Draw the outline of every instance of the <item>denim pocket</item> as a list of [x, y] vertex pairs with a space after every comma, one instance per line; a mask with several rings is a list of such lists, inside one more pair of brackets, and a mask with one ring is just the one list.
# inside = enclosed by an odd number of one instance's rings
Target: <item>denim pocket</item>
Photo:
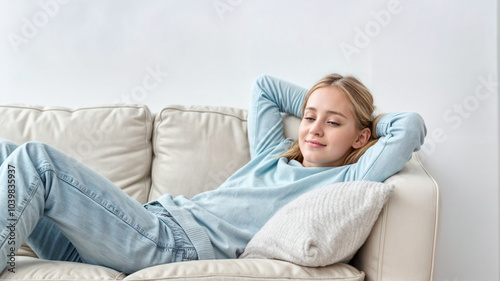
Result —
[[193, 248], [187, 248], [183, 250], [185, 251], [184, 252], [183, 256], [182, 261], [187, 261], [198, 260], [198, 255], [195, 249]]
[[158, 218], [165, 226], [172, 235], [174, 239], [174, 247], [170, 249], [172, 253], [173, 262], [196, 260], [198, 259], [198, 255], [194, 246], [191, 242], [189, 238], [184, 230], [175, 218], [158, 202], [154, 201], [144, 205], [146, 209], [156, 215]]

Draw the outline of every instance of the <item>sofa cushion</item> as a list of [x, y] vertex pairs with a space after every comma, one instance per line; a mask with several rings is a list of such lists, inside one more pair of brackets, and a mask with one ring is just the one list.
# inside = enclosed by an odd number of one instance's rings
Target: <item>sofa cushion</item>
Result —
[[153, 280], [157, 281], [168, 280], [174, 280], [178, 281], [185, 280], [222, 280], [229, 281], [233, 280], [238, 281], [246, 280], [250, 281], [259, 280], [337, 280], [362, 281], [365, 277], [364, 273], [349, 265], [345, 264], [337, 264], [325, 267], [309, 268], [298, 266], [287, 262], [272, 260], [252, 259], [234, 260], [208, 260], [183, 262], [157, 266], [142, 270], [127, 276], [124, 280]]
[[0, 106], [0, 121], [2, 125], [0, 132], [0, 137], [11, 140], [19, 144], [29, 141], [41, 141], [53, 146], [75, 158], [106, 177], [131, 196], [142, 203], [146, 202], [150, 185], [150, 165], [152, 156], [151, 145], [151, 132], [152, 118], [147, 106], [131, 105], [116, 105], [80, 108], [74, 109], [55, 107], [16, 105]]
[[156, 115], [153, 132], [153, 151], [154, 155], [152, 169], [152, 188], [149, 200], [154, 200], [166, 193], [174, 195], [183, 195], [189, 198], [199, 193], [216, 188], [238, 169], [250, 160], [250, 156], [248, 146], [246, 122], [246, 111], [234, 108], [206, 106], [184, 106], [180, 105], [166, 107]]
[[151, 267], [136, 272], [128, 276], [114, 270], [104, 267], [79, 263], [51, 261], [28, 257], [16, 257], [15, 274], [6, 270], [0, 274], [0, 280], [91, 280], [153, 280], [158, 281], [174, 279], [178, 281], [185, 280], [277, 280], [337, 280], [362, 281], [365, 277], [364, 273], [349, 265], [341, 263], [325, 267], [315, 268], [301, 267], [287, 262], [271, 260], [252, 259], [238, 260], [215, 260], [193, 261], [168, 264]]
[[366, 181], [355, 181], [351, 182], [341, 182], [319, 188], [302, 195], [279, 210], [250, 241], [240, 258], [265, 258], [282, 260], [305, 266], [324, 266], [340, 262], [348, 262], [363, 244], [368, 236], [381, 210], [391, 194], [394, 186], [382, 183]]
[[0, 275], [0, 280], [47, 280], [56, 281], [79, 280], [122, 280], [125, 276], [124, 274], [109, 268], [81, 263], [44, 260], [30, 257], [16, 257], [14, 272], [11, 272], [5, 269]]

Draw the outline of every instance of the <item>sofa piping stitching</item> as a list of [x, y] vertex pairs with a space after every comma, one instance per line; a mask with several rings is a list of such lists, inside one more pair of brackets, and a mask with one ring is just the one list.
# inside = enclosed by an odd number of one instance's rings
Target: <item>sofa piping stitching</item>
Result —
[[435, 257], [437, 245], [438, 228], [439, 218], [439, 206], [440, 206], [439, 202], [440, 198], [438, 189], [438, 185], [434, 178], [432, 178], [421, 162], [419, 157], [417, 153], [415, 153], [416, 157], [417, 162], [418, 161], [419, 165], [433, 182], [435, 187], [436, 199], [436, 210], [435, 217], [433, 243], [433, 247], [431, 255], [431, 268], [429, 281], [433, 279]]
[[[175, 107], [165, 107], [160, 114], [161, 115], [166, 110], [174, 110], [184, 112], [192, 112], [205, 113], [209, 113], [227, 116], [231, 117], [236, 118], [244, 122], [247, 122], [247, 119], [236, 115], [237, 114], [234, 114], [212, 110], [191, 109], [183, 109]], [[239, 109], [242, 110], [244, 109]]]

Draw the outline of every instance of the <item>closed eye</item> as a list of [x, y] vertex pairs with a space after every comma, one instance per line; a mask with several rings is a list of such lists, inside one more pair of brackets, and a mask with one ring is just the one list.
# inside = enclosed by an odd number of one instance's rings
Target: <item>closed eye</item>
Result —
[[330, 121], [328, 123], [335, 126], [340, 126], [341, 124], [336, 122]]

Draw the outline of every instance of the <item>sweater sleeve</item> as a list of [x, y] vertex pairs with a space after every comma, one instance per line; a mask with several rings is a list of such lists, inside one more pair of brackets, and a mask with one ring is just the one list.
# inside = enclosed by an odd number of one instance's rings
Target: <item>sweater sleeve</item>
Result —
[[385, 114], [379, 121], [377, 125], [377, 135], [380, 137], [376, 144], [369, 148], [357, 163], [353, 164], [349, 170], [348, 176], [348, 180], [365, 180], [382, 182], [389, 177], [400, 171], [403, 167], [411, 158], [413, 152], [418, 151], [423, 144], [426, 133], [425, 123], [419, 114], [411, 112], [405, 113], [393, 113]]
[[283, 132], [282, 117], [281, 113], [291, 114], [300, 118], [302, 106], [307, 90], [291, 83], [266, 75], [262, 75], [256, 79], [252, 92], [252, 99], [251, 106], [248, 112], [248, 136], [249, 140], [251, 157], [253, 158], [267, 149], [281, 143], [284, 139]]

